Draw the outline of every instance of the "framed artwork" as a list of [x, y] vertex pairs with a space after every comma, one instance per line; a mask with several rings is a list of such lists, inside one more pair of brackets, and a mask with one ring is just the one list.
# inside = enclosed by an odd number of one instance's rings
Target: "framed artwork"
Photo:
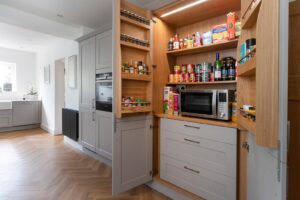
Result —
[[46, 84], [50, 84], [50, 65], [46, 65], [45, 67], [44, 65], [44, 83]]
[[77, 85], [77, 56], [75, 55], [68, 57], [68, 76], [67, 76], [68, 78], [67, 83], [68, 81], [68, 87], [72, 89], [76, 89]]

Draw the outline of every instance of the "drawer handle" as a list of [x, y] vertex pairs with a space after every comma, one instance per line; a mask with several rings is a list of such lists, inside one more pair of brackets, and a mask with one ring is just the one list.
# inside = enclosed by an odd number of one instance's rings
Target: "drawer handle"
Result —
[[198, 144], [201, 144], [199, 143], [201, 142], [192, 140], [185, 138], [184, 137], [184, 141], [190, 142]]
[[188, 128], [200, 129], [200, 127], [193, 126], [187, 125], [183, 125]]
[[195, 173], [200, 174], [200, 171], [192, 169], [186, 166], [184, 166], [184, 169], [188, 170]]

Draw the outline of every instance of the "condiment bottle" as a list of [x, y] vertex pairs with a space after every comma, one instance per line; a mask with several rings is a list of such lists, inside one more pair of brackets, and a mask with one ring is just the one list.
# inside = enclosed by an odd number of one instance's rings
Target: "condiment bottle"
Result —
[[178, 50], [180, 47], [178, 35], [177, 33], [174, 38], [173, 48], [174, 50]]
[[220, 56], [218, 52], [216, 55], [215, 69], [215, 73], [214, 77], [215, 81], [221, 81], [221, 70], [222, 64], [220, 60], [219, 61], [219, 56]]

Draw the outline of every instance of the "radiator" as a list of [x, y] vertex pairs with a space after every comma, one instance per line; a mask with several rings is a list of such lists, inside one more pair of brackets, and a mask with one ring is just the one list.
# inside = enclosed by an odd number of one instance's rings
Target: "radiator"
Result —
[[79, 133], [79, 116], [78, 111], [64, 108], [63, 110], [62, 108], [62, 130], [64, 135], [76, 141], [78, 141]]

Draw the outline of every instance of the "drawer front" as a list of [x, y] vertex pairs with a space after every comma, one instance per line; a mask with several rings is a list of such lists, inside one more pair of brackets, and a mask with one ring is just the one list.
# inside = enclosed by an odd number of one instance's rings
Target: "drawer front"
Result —
[[236, 145], [237, 143], [237, 131], [235, 128], [231, 128], [215, 126], [208, 125], [189, 122], [177, 120], [173, 120], [162, 118], [161, 121], [161, 130], [163, 130], [178, 133], [183, 133], [191, 136], [200, 137], [211, 140], [229, 144], [233, 144]]
[[12, 125], [12, 110], [1, 110], [0, 113], [0, 128], [11, 127]]
[[236, 145], [231, 145], [199, 137], [192, 136], [184, 134], [174, 133], [169, 131], [161, 130], [161, 154], [165, 155], [184, 162], [187, 162], [200, 167], [232, 178], [236, 178], [236, 162], [237, 156]]
[[161, 159], [160, 174], [161, 178], [170, 182], [178, 186], [199, 196], [208, 200], [236, 200], [236, 180], [208, 170], [199, 167], [191, 164], [179, 161], [170, 157], [161, 155]]

